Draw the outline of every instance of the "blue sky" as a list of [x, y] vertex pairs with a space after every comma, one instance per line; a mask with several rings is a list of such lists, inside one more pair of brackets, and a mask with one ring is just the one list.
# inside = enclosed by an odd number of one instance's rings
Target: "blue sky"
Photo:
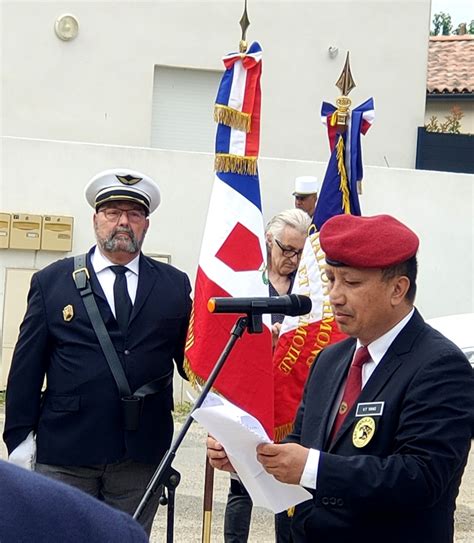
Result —
[[470, 23], [470, 21], [474, 19], [474, 4], [473, 0], [432, 0], [431, 21], [434, 13], [444, 12], [450, 14], [452, 20], [453, 28], [457, 27], [459, 23], [463, 22]]

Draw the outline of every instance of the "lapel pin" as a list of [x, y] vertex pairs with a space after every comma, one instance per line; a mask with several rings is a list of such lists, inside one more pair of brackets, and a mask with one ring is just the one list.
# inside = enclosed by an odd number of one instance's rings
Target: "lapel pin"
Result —
[[72, 305], [70, 304], [68, 304], [68, 305], [64, 307], [62, 311], [63, 315], [63, 320], [66, 322], [70, 322], [74, 316], [74, 310]]
[[339, 413], [340, 415], [344, 415], [346, 412], [348, 408], [348, 406], [346, 402], [344, 401], [342, 401], [339, 408]]

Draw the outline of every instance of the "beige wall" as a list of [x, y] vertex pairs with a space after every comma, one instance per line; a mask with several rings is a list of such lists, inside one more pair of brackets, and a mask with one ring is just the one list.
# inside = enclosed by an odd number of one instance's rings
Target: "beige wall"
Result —
[[[240, 35], [239, 21], [243, 6], [242, 0], [68, 1], [59, 2], [2, 0], [1, 37], [3, 54], [1, 59], [3, 135], [137, 146], [150, 146], [153, 71], [156, 64], [222, 70], [221, 56], [237, 48]], [[320, 125], [320, 105], [323, 100], [334, 102], [338, 94], [335, 83], [341, 73], [346, 51], [350, 49], [352, 72], [358, 87], [350, 95], [355, 105], [374, 96], [377, 119], [371, 131], [371, 144], [364, 149], [366, 163], [381, 166], [414, 167], [417, 126], [423, 126], [430, 0], [352, 0], [340, 1], [252, 0], [249, 4], [249, 41], [257, 39], [264, 49], [262, 124], [262, 156], [325, 161], [327, 157], [327, 139]], [[53, 32], [55, 18], [68, 11], [79, 19], [79, 36], [72, 42], [61, 42]], [[327, 54], [330, 46], [339, 48], [339, 54], [334, 60]]]
[[[174, 265], [186, 271], [194, 281], [213, 177], [213, 158], [211, 154], [37, 140], [4, 137], [1, 141], [3, 157], [0, 173], [0, 202], [3, 211], [63, 215], [72, 215], [75, 219], [73, 254], [87, 250], [94, 242], [91, 219], [93, 211], [84, 200], [83, 189], [89, 178], [101, 170], [122, 165], [146, 172], [160, 183], [164, 199], [157, 212], [153, 215], [144, 248], [147, 253], [170, 253]], [[474, 265], [473, 261], [474, 219], [473, 175], [374, 167], [366, 167], [361, 207], [364, 214], [390, 213], [407, 222], [421, 236], [420, 261], [420, 283], [417, 303], [427, 318], [452, 313], [474, 311]], [[294, 176], [311, 173], [323, 177], [326, 163], [262, 158], [259, 163], [264, 217], [268, 219], [277, 212], [294, 204], [291, 195]], [[5, 267], [40, 268], [67, 254], [4, 250], [0, 254], [0, 309], [2, 305]]]

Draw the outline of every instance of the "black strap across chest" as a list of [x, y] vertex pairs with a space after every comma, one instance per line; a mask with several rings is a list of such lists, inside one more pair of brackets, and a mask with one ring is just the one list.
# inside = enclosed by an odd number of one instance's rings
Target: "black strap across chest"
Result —
[[[86, 255], [82, 254], [74, 256], [74, 265], [73, 278], [77, 288], [81, 296], [93, 328], [117, 386], [121, 398], [132, 395], [130, 387], [122, 365], [104, 323], [91, 288], [90, 280], [90, 276], [87, 266]], [[133, 396], [143, 397], [149, 394], [153, 394], [165, 388], [171, 383], [173, 375], [173, 368], [169, 373], [142, 386], [133, 393]]]

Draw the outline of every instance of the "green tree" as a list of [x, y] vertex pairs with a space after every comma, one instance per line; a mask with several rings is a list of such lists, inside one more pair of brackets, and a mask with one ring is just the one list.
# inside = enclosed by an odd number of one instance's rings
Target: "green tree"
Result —
[[439, 12], [434, 15], [432, 23], [433, 23], [433, 30], [431, 31], [431, 35], [447, 35], [451, 34], [452, 30], [453, 30], [451, 16], [443, 12]]

